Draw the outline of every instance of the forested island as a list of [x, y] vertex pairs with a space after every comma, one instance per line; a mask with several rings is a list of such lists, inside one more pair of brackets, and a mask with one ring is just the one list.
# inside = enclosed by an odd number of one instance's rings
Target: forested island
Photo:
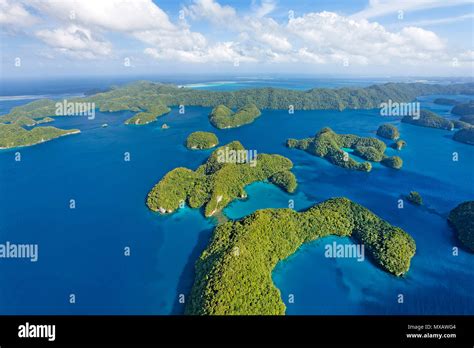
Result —
[[53, 122], [54, 120], [54, 119], [50, 117], [46, 117], [44, 118], [35, 120], [36, 124], [40, 124]]
[[[371, 162], [380, 162], [385, 165], [392, 168], [401, 169], [403, 162], [400, 157], [396, 156], [389, 157], [384, 154], [386, 147], [385, 143], [378, 139], [369, 137], [361, 137], [351, 134], [337, 134], [330, 127], [325, 127], [316, 133], [315, 137], [298, 140], [296, 139], [288, 139], [286, 143], [287, 147], [303, 150], [313, 155], [327, 159], [330, 163], [344, 168], [369, 172], [372, 168]], [[343, 150], [343, 148], [354, 149], [353, 154], [370, 162], [366, 162], [360, 163], [349, 157], [348, 153]]]
[[295, 253], [302, 244], [330, 235], [351, 237], [358, 243], [362, 243], [374, 262], [384, 270], [400, 277], [409, 270], [411, 258], [415, 255], [416, 246], [412, 237], [400, 228], [392, 226], [365, 208], [345, 198], [333, 198], [314, 206], [303, 212], [297, 212], [291, 209], [271, 209], [259, 210], [244, 219], [233, 222], [227, 222], [216, 227], [210, 244], [196, 262], [196, 277], [191, 293], [190, 299], [187, 303], [185, 313], [196, 315], [284, 315], [286, 309], [278, 290], [272, 280], [271, 273], [279, 261], [283, 260]]
[[407, 200], [412, 203], [416, 205], [423, 205], [423, 200], [420, 194], [416, 191], [411, 191], [407, 197]]
[[382, 125], [378, 127], [376, 134], [380, 137], [392, 140], [396, 140], [401, 136], [397, 127], [391, 124], [382, 124]]
[[426, 110], [421, 110], [419, 119], [414, 118], [411, 116], [406, 116], [402, 118], [402, 122], [418, 126], [441, 129], [450, 130], [458, 129], [453, 136], [453, 140], [471, 145], [474, 145], [474, 115], [466, 115], [460, 118], [460, 120], [449, 120], [442, 117], [433, 112]]
[[65, 130], [50, 126], [46, 127], [38, 127], [28, 130], [14, 123], [12, 124], [0, 124], [0, 149], [5, 149], [19, 147], [29, 146], [41, 143], [60, 137], [67, 135], [80, 133], [80, 130], [74, 129]]
[[217, 146], [219, 142], [217, 137], [214, 133], [208, 132], [198, 131], [192, 133], [187, 137], [186, 142], [186, 147], [189, 149], [209, 149]]
[[[215, 107], [222, 105], [229, 109], [242, 109], [243, 113], [239, 116], [245, 121], [256, 117], [256, 109], [309, 110], [323, 109], [328, 110], [361, 109], [371, 109], [378, 108], [381, 103], [389, 99], [395, 102], [409, 102], [422, 95], [439, 94], [459, 94], [474, 95], [474, 83], [443, 85], [416, 83], [389, 83], [361, 88], [316, 88], [304, 91], [283, 89], [269, 87], [265, 88], [254, 88], [232, 91], [218, 91], [198, 90], [190, 88], [181, 88], [175, 85], [149, 82], [150, 81], [139, 81], [118, 87], [113, 87], [109, 90], [80, 98], [72, 98], [67, 102], [74, 103], [93, 103], [98, 110], [102, 112], [131, 111], [137, 113], [125, 123], [140, 125], [155, 121], [157, 117], [169, 112], [169, 108], [175, 106], [192, 106]], [[23, 117], [27, 117], [37, 122], [37, 119], [54, 116], [67, 117], [56, 114], [56, 101], [47, 99], [41, 99], [12, 109], [8, 114], [0, 116], [0, 124], [13, 123]], [[223, 126], [228, 127], [238, 126], [240, 122], [230, 123], [215, 122], [217, 127]], [[32, 124], [27, 122], [27, 127]]]
[[455, 114], [456, 115], [463, 116], [470, 115], [474, 115], [474, 100], [471, 100], [471, 101], [467, 103], [463, 103], [455, 105], [451, 111], [451, 113]]
[[209, 217], [220, 211], [236, 198], [243, 198], [247, 197], [244, 187], [254, 182], [268, 180], [291, 193], [296, 187], [296, 179], [290, 171], [294, 164], [288, 159], [279, 155], [259, 154], [254, 158], [250, 158], [253, 154], [245, 149], [240, 142], [234, 141], [213, 151], [208, 160], [195, 171], [182, 167], [176, 168], [165, 175], [150, 191], [147, 198], [147, 205], [151, 210], [162, 213], [170, 213], [174, 211], [182, 204], [186, 203], [192, 208], [199, 208], [204, 206], [204, 215]]
[[170, 108], [161, 104], [157, 104], [159, 105], [154, 105], [149, 107], [148, 111], [138, 113], [133, 116], [125, 121], [126, 124], [143, 125], [156, 121], [158, 117], [162, 116], [170, 112], [171, 110]]
[[37, 124], [37, 121], [26, 116], [23, 116], [16, 119], [14, 123], [19, 126], [33, 127], [34, 126]]
[[401, 121], [402, 122], [424, 127], [435, 128], [439, 129], [452, 130], [454, 129], [454, 123], [440, 116], [433, 112], [426, 110], [420, 110], [419, 119], [412, 116], [404, 116]]
[[453, 137], [454, 140], [460, 142], [465, 143], [470, 145], [474, 145], [474, 126], [473, 128], [463, 129], [460, 130], [455, 133]]
[[460, 121], [463, 122], [467, 123], [472, 126], [474, 126], [474, 114], [470, 115], [467, 115], [461, 116]]
[[[72, 98], [69, 102], [87, 102], [94, 103], [100, 112], [126, 111], [143, 112], [151, 110], [158, 105], [175, 106], [179, 105], [213, 107], [220, 105], [225, 105], [229, 108], [241, 108], [251, 103], [259, 109], [279, 109], [288, 110], [291, 105], [296, 110], [331, 109], [335, 110], [352, 109], [370, 109], [377, 108], [389, 98], [394, 102], [409, 102], [422, 95], [441, 94], [463, 94], [474, 95], [474, 83], [443, 85], [416, 83], [389, 83], [361, 88], [316, 88], [304, 91], [273, 88], [255, 88], [232, 91], [216, 91], [200, 90], [189, 88], [180, 88], [176, 85], [156, 83], [145, 81], [139, 81], [119, 87], [114, 87], [109, 91], [82, 98]], [[36, 118], [55, 115], [55, 101], [44, 99], [13, 108], [9, 114], [0, 117], [0, 122], [12, 121], [21, 116]]]
[[401, 139], [398, 140], [390, 146], [393, 148], [398, 150], [402, 150], [407, 145], [406, 141], [405, 141]]
[[436, 98], [433, 102], [434, 104], [443, 105], [453, 106], [459, 104], [459, 102], [453, 99], [445, 98]]
[[253, 104], [248, 104], [243, 107], [238, 109], [235, 113], [229, 108], [224, 105], [220, 105], [214, 108], [211, 112], [209, 116], [209, 120], [212, 125], [217, 128], [221, 129], [232, 128], [236, 128], [248, 124], [252, 123], [255, 119], [261, 115], [261, 111]]
[[460, 204], [449, 213], [448, 221], [453, 228], [456, 232], [459, 239], [462, 243], [465, 246], [472, 252], [474, 252], [474, 201], [467, 201]]
[[21, 116], [13, 122], [15, 124], [19, 126], [25, 127], [33, 127], [40, 124], [49, 123], [54, 121], [54, 119], [50, 117], [46, 117], [38, 119], [33, 119], [29, 117], [25, 116]]

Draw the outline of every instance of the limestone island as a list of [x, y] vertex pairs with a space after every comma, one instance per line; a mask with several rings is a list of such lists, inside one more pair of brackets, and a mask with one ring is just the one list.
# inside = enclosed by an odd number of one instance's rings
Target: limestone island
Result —
[[474, 253], [474, 201], [467, 201], [460, 204], [449, 213], [448, 221], [453, 228], [456, 232], [459, 239], [465, 247], [466, 246], [469, 250], [469, 251]]
[[459, 102], [453, 99], [445, 98], [436, 98], [433, 102], [434, 104], [443, 105], [453, 106], [459, 104]]
[[50, 117], [46, 117], [41, 119], [36, 120], [36, 124], [40, 124], [49, 123], [54, 121], [54, 119]]
[[170, 108], [161, 104], [157, 104], [159, 105], [154, 105], [149, 107], [147, 111], [143, 111], [136, 114], [132, 117], [126, 120], [124, 124], [130, 125], [128, 124], [139, 125], [145, 125], [156, 121], [158, 117], [162, 116], [170, 112], [171, 110]]
[[[101, 112], [131, 111], [137, 113], [125, 122], [132, 125], [140, 125], [156, 121], [157, 117], [166, 114], [172, 106], [195, 106], [215, 108], [222, 105], [216, 113], [215, 127], [231, 128], [252, 122], [261, 112], [257, 109], [288, 110], [290, 104], [294, 110], [324, 110], [369, 109], [377, 108], [388, 99], [397, 102], [411, 102], [419, 96], [448, 94], [453, 95], [474, 95], [474, 84], [470, 83], [449, 84], [397, 83], [376, 84], [368, 87], [340, 88], [314, 88], [302, 91], [268, 87], [262, 88], [252, 88], [233, 91], [214, 91], [195, 89], [168, 84], [146, 81], [136, 81], [129, 84], [103, 89], [95, 89], [85, 96], [68, 99], [68, 104], [84, 103], [97, 109]], [[0, 116], [0, 123], [13, 123], [23, 116], [35, 120], [49, 116], [66, 117], [70, 115], [57, 112], [57, 100], [41, 99], [11, 109], [8, 114]], [[234, 115], [231, 110], [241, 108]], [[26, 125], [32, 125], [27, 121]]]
[[26, 116], [22, 116], [13, 122], [17, 125], [22, 127], [26, 126], [27, 127], [32, 127], [36, 125], [38, 123], [35, 120]]
[[[68, 102], [94, 103], [100, 112], [108, 112], [125, 111], [159, 113], [163, 106], [169, 107], [182, 105], [189, 106], [215, 107], [219, 105], [225, 105], [229, 108], [235, 109], [253, 103], [258, 109], [287, 110], [291, 104], [295, 110], [333, 110], [356, 109], [372, 109], [378, 107], [389, 99], [395, 102], [410, 102], [419, 96], [448, 94], [453, 95], [474, 95], [474, 83], [442, 84], [410, 83], [395, 83], [375, 84], [367, 87], [339, 88], [314, 88], [303, 91], [270, 87], [245, 89], [233, 91], [213, 91], [179, 87], [175, 85], [146, 81], [137, 81], [121, 86], [115, 86], [106, 90], [94, 90], [94, 94], [79, 98], [71, 98]], [[56, 101], [48, 99], [40, 99], [27, 104], [12, 108], [9, 114], [0, 116], [0, 123], [11, 122], [21, 116], [36, 118], [55, 115], [64, 116], [56, 114]]]
[[279, 291], [273, 282], [271, 274], [277, 263], [293, 254], [304, 244], [331, 235], [350, 237], [357, 243], [362, 243], [375, 264], [385, 271], [400, 277], [409, 270], [410, 262], [416, 251], [416, 244], [412, 237], [400, 228], [391, 225], [360, 205], [353, 202], [346, 198], [334, 198], [315, 205], [304, 212], [297, 212], [291, 209], [269, 209], [259, 210], [239, 221], [229, 221], [216, 227], [209, 245], [202, 253], [195, 266], [196, 276], [189, 300], [186, 305], [185, 313], [193, 315], [285, 315], [286, 308]]
[[473, 125], [474, 117], [473, 118], [471, 121], [470, 116], [463, 116], [465, 117], [461, 117], [460, 120], [451, 120], [455, 129], [468, 129], [474, 127]]
[[296, 178], [290, 171], [293, 165], [290, 160], [280, 155], [258, 154], [254, 151], [246, 150], [239, 141], [234, 141], [213, 151], [208, 160], [194, 171], [183, 167], [176, 168], [166, 174], [152, 189], [148, 194], [146, 204], [153, 211], [163, 213], [173, 213], [181, 204], [186, 203], [192, 208], [204, 207], [204, 216], [209, 217], [220, 211], [236, 198], [243, 198], [247, 197], [244, 187], [254, 182], [267, 180], [279, 186], [288, 192], [293, 192], [296, 187]]
[[63, 136], [80, 133], [80, 130], [74, 129], [65, 130], [50, 126], [44, 127], [36, 127], [30, 130], [27, 130], [16, 124], [0, 124], [0, 149], [4, 149], [20, 147], [29, 146], [45, 142]]
[[407, 197], [406, 197], [408, 201], [416, 205], [423, 205], [423, 201], [421, 195], [416, 191], [411, 191]]
[[411, 116], [404, 116], [401, 121], [402, 122], [407, 123], [418, 126], [433, 128], [449, 130], [453, 130], [454, 126], [453, 122], [442, 117], [433, 112], [426, 110], [420, 110], [420, 114], [418, 118]]
[[247, 105], [239, 109], [234, 113], [231, 109], [224, 105], [220, 105], [214, 108], [211, 112], [209, 116], [209, 120], [211, 124], [215, 127], [220, 129], [235, 128], [254, 122], [255, 119], [261, 115], [260, 110], [253, 104], [247, 104]]
[[452, 114], [461, 116], [470, 115], [474, 115], [474, 100], [469, 101], [471, 102], [466, 103], [462, 103], [455, 105], [451, 111]]
[[[465, 115], [459, 120], [448, 120], [430, 111], [425, 110], [421, 110], [419, 119], [415, 119], [411, 116], [407, 116], [403, 117], [402, 122], [419, 126], [449, 130], [458, 129], [453, 136], [453, 140], [471, 145], [474, 145], [474, 115]], [[460, 104], [455, 107], [464, 105], [465, 108], [469, 108], [472, 104], [474, 108], [474, 103], [470, 104]]]
[[460, 119], [461, 122], [464, 122], [470, 124], [472, 126], [474, 126], [474, 114], [470, 115], [463, 115]]
[[378, 127], [376, 134], [380, 137], [392, 140], [396, 140], [401, 136], [397, 127], [391, 124], [382, 124], [382, 125]]
[[398, 156], [392, 156], [390, 157], [386, 156], [381, 160], [381, 164], [394, 169], [401, 169], [403, 165], [403, 160]]
[[189, 149], [209, 149], [217, 146], [219, 142], [217, 137], [214, 133], [208, 132], [198, 131], [192, 133], [187, 137], [186, 142], [186, 147]]
[[471, 145], [474, 145], [474, 127], [473, 127], [465, 129], [461, 129], [456, 132], [453, 137], [453, 140]]
[[401, 139], [398, 140], [394, 143], [391, 145], [391, 147], [400, 151], [401, 150], [407, 145], [406, 141], [405, 141]]
[[331, 163], [338, 166], [349, 169], [370, 172], [373, 165], [369, 162], [360, 163], [349, 157], [348, 153], [342, 149], [344, 148], [353, 149], [353, 154], [368, 161], [379, 162], [391, 168], [400, 169], [403, 163], [401, 158], [397, 156], [388, 157], [384, 153], [386, 149], [385, 143], [378, 139], [370, 137], [361, 137], [350, 134], [337, 134], [330, 127], [325, 127], [316, 133], [313, 138], [307, 138], [299, 140], [295, 139], [288, 139], [286, 143], [287, 147], [303, 150], [313, 155], [327, 159]]

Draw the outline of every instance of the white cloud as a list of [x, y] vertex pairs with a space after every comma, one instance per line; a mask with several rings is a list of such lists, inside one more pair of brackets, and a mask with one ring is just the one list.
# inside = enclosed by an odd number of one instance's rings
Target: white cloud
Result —
[[177, 61], [192, 63], [236, 63], [240, 64], [240, 62], [256, 62], [256, 59], [251, 57], [245, 56], [240, 53], [237, 45], [232, 42], [222, 42], [208, 47], [191, 50], [186, 50], [168, 47], [160, 49], [152, 48], [146, 48], [143, 52], [158, 60]]
[[319, 55], [311, 52], [305, 47], [298, 49], [297, 56], [299, 57], [298, 61], [301, 61], [309, 63], [315, 63], [322, 64], [326, 62], [326, 60]]
[[292, 47], [292, 45], [291, 45], [286, 37], [282, 37], [268, 32], [265, 32], [258, 35], [258, 41], [261, 43], [267, 44], [269, 47], [278, 51], [289, 51]]
[[230, 6], [222, 6], [217, 2], [213, 0], [195, 0], [193, 4], [189, 6], [184, 8], [185, 15], [189, 16], [192, 19], [205, 19], [215, 24], [219, 25], [223, 25], [227, 26], [234, 25], [238, 22], [238, 17], [236, 12], [234, 8]]
[[65, 28], [59, 28], [52, 30], [44, 29], [36, 32], [36, 36], [43, 41], [49, 46], [67, 55], [79, 58], [92, 59], [109, 56], [111, 53], [111, 44], [108, 42], [99, 40], [93, 36], [90, 30], [75, 25], [71, 25]]
[[254, 16], [259, 18], [264, 17], [272, 12], [276, 9], [276, 5], [275, 1], [271, 0], [262, 0], [260, 4], [256, 3], [255, 0], [252, 3], [252, 12]]
[[167, 14], [163, 11], [150, 0], [135, 0], [131, 1], [113, 0], [28, 0], [28, 4], [44, 14], [55, 18], [60, 21], [70, 23], [76, 23], [85, 26], [90, 26], [112, 31], [124, 32], [155, 29], [173, 30], [174, 26], [169, 20]]
[[465, 62], [474, 62], [474, 50], [467, 50], [465, 51], [460, 53], [458, 57], [457, 56], [458, 61]]
[[360, 19], [366, 19], [384, 16], [390, 14], [398, 13], [398, 11], [417, 11], [425, 9], [448, 7], [467, 4], [472, 4], [472, 0], [395, 0], [369, 0], [369, 6], [365, 9], [352, 15], [353, 18]]
[[[162, 52], [183, 52], [180, 56], [184, 59], [189, 56], [193, 57], [192, 50], [202, 50], [207, 44], [205, 37], [201, 34], [190, 31], [186, 25], [175, 25], [169, 19], [168, 15], [150, 0], [135, 0], [131, 1], [109, 0], [70, 0], [66, 1], [44, 0], [29, 0], [29, 4], [42, 14], [53, 18], [67, 26], [67, 30], [62, 27], [55, 29], [44, 29], [35, 34], [49, 45], [65, 53], [77, 52], [78, 57], [87, 58], [100, 57], [111, 53], [111, 44], [95, 38], [113, 32], [131, 36], [149, 45], [153, 45], [156, 50]], [[86, 43], [89, 49], [84, 48], [81, 52], [75, 51], [74, 47]], [[190, 50], [190, 56], [183, 53]]]
[[288, 52], [292, 47], [285, 34], [282, 27], [273, 19], [265, 16], [273, 11], [276, 6], [274, 2], [269, 0], [265, 0], [258, 4], [255, 1], [252, 6], [253, 10], [250, 15], [239, 15], [235, 9], [229, 6], [223, 6], [214, 0], [195, 0], [193, 4], [184, 8], [185, 13], [193, 20], [205, 20], [230, 32], [238, 33], [241, 44], [248, 45], [258, 46], [261, 50], [267, 47], [278, 52]]
[[470, 13], [465, 15], [448, 17], [433, 19], [422, 20], [411, 22], [400, 22], [399, 25], [408, 26], [417, 26], [422, 27], [439, 25], [460, 22], [465, 20], [474, 19], [474, 13]]
[[311, 13], [290, 20], [287, 26], [287, 31], [300, 40], [306, 47], [304, 52], [316, 54], [324, 60], [334, 61], [347, 59], [352, 64], [387, 63], [395, 59], [399, 60], [428, 59], [435, 59], [441, 54], [445, 46], [435, 33], [420, 28], [412, 27], [404, 28], [398, 32], [389, 32], [381, 25], [375, 22], [370, 22], [364, 19], [358, 20], [352, 19], [329, 12]]
[[160, 49], [171, 48], [182, 50], [199, 50], [205, 48], [208, 44], [206, 39], [201, 33], [192, 32], [186, 28], [177, 28], [174, 30], [169, 31], [161, 30], [151, 30], [136, 32], [132, 34], [135, 37], [141, 41]]
[[[34, 7], [43, 20], [42, 27], [33, 31], [35, 36], [57, 51], [74, 57], [95, 59], [112, 55], [112, 43], [104, 39], [110, 34], [116, 34], [135, 39], [144, 44], [140, 50], [148, 56], [161, 61], [203, 63], [219, 63], [246, 62], [270, 63], [341, 64], [346, 61], [352, 66], [357, 65], [366, 66], [370, 64], [401, 66], [401, 64], [424, 65], [428, 62], [444, 64], [457, 52], [446, 46], [446, 42], [433, 32], [411, 25], [395, 30], [390, 30], [376, 22], [362, 18], [361, 14], [349, 17], [330, 12], [306, 13], [285, 22], [274, 20], [270, 15], [277, 7], [273, 0], [252, 1], [249, 12], [241, 12], [228, 5], [221, 5], [215, 0], [197, 0], [183, 9], [187, 19], [173, 23], [167, 14], [150, 0], [123, 1], [119, 0], [70, 0], [66, 1], [44, 0], [23, 0], [27, 6], [18, 8], [7, 0], [0, 0], [0, 6], [6, 6], [6, 13], [19, 13], [26, 18], [32, 15], [25, 10], [29, 7]], [[370, 17], [393, 10], [395, 5], [385, 0], [372, 1], [364, 15]], [[215, 40], [211, 30], [207, 36], [192, 30], [196, 20], [213, 24], [226, 39]], [[400, 2], [412, 9], [441, 6], [438, 0]], [[450, 3], [465, 3], [465, 0], [454, 0]]]
[[0, 25], [2, 25], [2, 28], [8, 30], [13, 28], [14, 29], [18, 27], [27, 27], [35, 24], [38, 20], [36, 17], [29, 13], [21, 3], [9, 0], [0, 0]]
[[444, 45], [440, 38], [433, 32], [425, 30], [421, 28], [415, 27], [405, 27], [400, 31], [399, 35], [402, 40], [404, 40], [404, 44], [412, 48], [414, 52], [422, 50], [429, 51], [439, 51], [443, 49]]
[[[347, 60], [350, 64], [365, 65], [373, 63], [380, 64], [387, 64], [396, 60], [400, 63], [406, 62], [412, 64], [418, 60], [422, 63], [426, 59], [434, 60], [444, 58], [444, 43], [435, 33], [416, 27], [408, 27], [396, 32], [389, 31], [380, 24], [363, 19], [357, 19], [343, 16], [330, 12], [308, 13], [296, 18], [290, 19], [288, 23], [278, 23], [274, 19], [257, 15], [240, 15], [232, 8], [228, 6], [222, 6], [213, 0], [195, 0], [195, 3], [186, 9], [193, 19], [206, 20], [230, 32], [234, 31], [238, 37], [237, 41], [242, 49], [242, 54], [262, 62], [294, 62], [333, 63], [340, 64]], [[274, 3], [260, 6], [270, 6], [273, 10]]]

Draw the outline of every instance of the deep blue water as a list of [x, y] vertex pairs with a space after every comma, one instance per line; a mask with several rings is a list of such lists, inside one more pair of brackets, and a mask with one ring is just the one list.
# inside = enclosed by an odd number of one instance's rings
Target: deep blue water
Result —
[[[266, 111], [251, 125], [229, 130], [214, 130], [207, 120], [208, 108], [188, 107], [184, 116], [174, 110], [157, 122], [144, 126], [127, 126], [122, 123], [131, 112], [97, 113], [95, 121], [82, 117], [56, 118], [53, 125], [63, 128], [80, 128], [83, 133], [58, 139], [32, 147], [0, 151], [0, 242], [39, 243], [39, 260], [35, 263], [25, 260], [4, 259], [0, 261], [0, 313], [11, 314], [159, 314], [182, 313], [183, 307], [178, 301], [179, 294], [188, 294], [194, 278], [194, 262], [207, 244], [215, 222], [205, 219], [199, 211], [186, 208], [166, 217], [150, 212], [144, 204], [147, 192], [168, 171], [180, 165], [194, 169], [206, 159], [211, 151], [188, 151], [183, 144], [189, 132], [200, 130], [215, 131], [222, 145], [235, 139], [260, 153], [278, 153], [292, 159], [299, 186], [295, 194], [288, 194], [270, 184], [256, 183], [247, 187], [248, 199], [234, 202], [223, 211], [229, 218], [238, 219], [260, 208], [287, 207], [290, 199], [294, 201], [295, 209], [300, 210], [331, 197], [345, 196], [365, 206], [392, 224], [402, 227], [413, 236], [417, 244], [417, 251], [407, 277], [397, 278], [384, 272], [369, 261], [358, 262], [354, 259], [329, 259], [324, 257], [324, 245], [333, 241], [351, 243], [350, 239], [328, 237], [304, 246], [290, 258], [279, 263], [272, 276], [291, 314], [413, 314], [474, 313], [473, 255], [461, 249], [458, 256], [452, 256], [452, 246], [460, 246], [446, 222], [447, 213], [459, 203], [474, 198], [474, 147], [451, 140], [452, 132], [412, 126], [378, 116], [377, 110], [335, 111], [297, 111], [293, 116], [284, 111]], [[397, 171], [378, 165], [369, 174], [345, 170], [304, 152], [285, 148], [284, 143], [288, 137], [300, 138], [310, 136], [326, 125], [336, 131], [373, 136], [378, 125], [388, 121], [396, 124], [408, 146], [399, 153], [404, 161], [404, 169]], [[420, 192], [426, 204], [423, 208], [406, 204], [404, 209], [397, 209], [397, 199], [412, 190]], [[423, 105], [439, 112], [449, 113], [449, 108], [432, 104], [433, 97], [421, 98]], [[6, 113], [11, 107], [23, 104], [26, 100], [0, 102], [0, 113]], [[397, 294], [404, 294], [405, 304], [397, 304]], [[68, 304], [70, 293], [76, 294], [76, 304]], [[21, 163], [13, 160], [17, 150], [22, 154]], [[459, 152], [459, 162], [452, 162], [452, 152]], [[76, 199], [76, 209], [69, 209], [69, 199]], [[131, 162], [123, 161], [125, 151], [131, 154]], [[124, 256], [124, 249], [131, 247], [131, 256]], [[295, 303], [287, 302], [289, 294], [294, 294]], [[162, 123], [167, 123], [171, 129], [161, 130]]]

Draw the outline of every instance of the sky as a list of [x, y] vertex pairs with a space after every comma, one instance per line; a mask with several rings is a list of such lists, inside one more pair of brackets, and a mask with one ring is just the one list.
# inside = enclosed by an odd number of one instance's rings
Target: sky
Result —
[[0, 32], [1, 54], [0, 74], [2, 78], [12, 78], [64, 76], [139, 75], [227, 74], [243, 76], [249, 74], [274, 74], [354, 76], [474, 76], [474, 0], [204, 0], [0, 0]]

